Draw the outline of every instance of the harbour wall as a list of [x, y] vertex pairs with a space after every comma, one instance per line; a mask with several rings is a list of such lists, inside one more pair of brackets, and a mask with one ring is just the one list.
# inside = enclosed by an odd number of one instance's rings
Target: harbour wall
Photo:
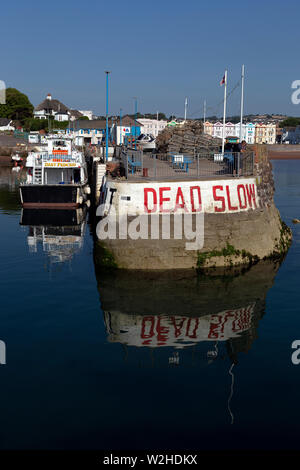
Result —
[[[144, 269], [148, 270], [196, 268], [202, 270], [208, 268], [228, 267], [253, 264], [262, 259], [283, 257], [287, 250], [291, 241], [291, 231], [282, 221], [273, 200], [274, 184], [271, 165], [268, 160], [265, 147], [256, 148], [255, 173], [253, 177], [237, 177], [218, 179], [179, 181], [167, 181], [131, 182], [105, 179], [101, 189], [101, 197], [102, 205], [97, 214], [106, 217], [113, 209], [118, 214], [127, 214], [129, 220], [139, 215], [149, 216], [148, 238], [106, 239], [97, 242], [104, 264], [124, 269]], [[194, 217], [199, 213], [203, 214], [204, 232], [204, 243], [200, 249], [186, 249], [187, 238], [183, 237], [178, 239], [172, 230], [174, 218], [180, 213]], [[163, 218], [167, 213], [170, 218], [170, 237], [166, 239], [162, 236], [157, 239], [151, 239], [151, 216], [158, 215], [161, 228]]]

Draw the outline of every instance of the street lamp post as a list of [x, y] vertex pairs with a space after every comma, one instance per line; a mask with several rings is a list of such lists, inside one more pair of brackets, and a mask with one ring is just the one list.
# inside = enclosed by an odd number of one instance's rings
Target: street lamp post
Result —
[[136, 128], [137, 118], [137, 99], [138, 98], [134, 97], [135, 103], [135, 128], [134, 126], [135, 130], [135, 151], [137, 147], [136, 140], [136, 136], [137, 132]]
[[122, 108], [120, 108], [120, 117], [119, 121], [120, 129], [120, 144], [122, 147]]
[[106, 75], [106, 161], [108, 161], [108, 77], [110, 72], [109, 71], [105, 71]]

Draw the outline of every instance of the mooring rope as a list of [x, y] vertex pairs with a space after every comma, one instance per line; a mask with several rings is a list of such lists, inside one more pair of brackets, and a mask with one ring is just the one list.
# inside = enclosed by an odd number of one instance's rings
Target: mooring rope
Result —
[[234, 368], [234, 364], [233, 362], [229, 370], [229, 374], [230, 374], [232, 378], [231, 385], [231, 389], [230, 394], [228, 400], [228, 410], [231, 416], [231, 423], [232, 425], [234, 421], [234, 417], [230, 407], [230, 403], [233, 395], [234, 377], [234, 374], [232, 372], [233, 366]]

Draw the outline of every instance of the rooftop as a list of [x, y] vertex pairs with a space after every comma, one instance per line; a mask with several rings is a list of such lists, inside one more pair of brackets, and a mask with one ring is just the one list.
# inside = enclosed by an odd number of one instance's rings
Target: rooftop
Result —
[[58, 100], [54, 99], [50, 99], [47, 97], [46, 99], [42, 101], [39, 105], [36, 106], [35, 111], [52, 110], [50, 111], [67, 113], [69, 110], [67, 106], [66, 106]]

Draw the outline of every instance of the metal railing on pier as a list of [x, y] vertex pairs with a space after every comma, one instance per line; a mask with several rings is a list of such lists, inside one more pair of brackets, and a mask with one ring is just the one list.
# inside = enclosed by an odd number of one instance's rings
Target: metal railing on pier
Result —
[[142, 177], [146, 179], [163, 179], [168, 178], [173, 179], [177, 179], [221, 177], [233, 177], [250, 176], [254, 174], [254, 152], [238, 153], [223, 153], [202, 155], [170, 154], [166, 154], [144, 153], [140, 150], [123, 150], [120, 157], [125, 171], [125, 175], [127, 179], [135, 179], [138, 177]]

